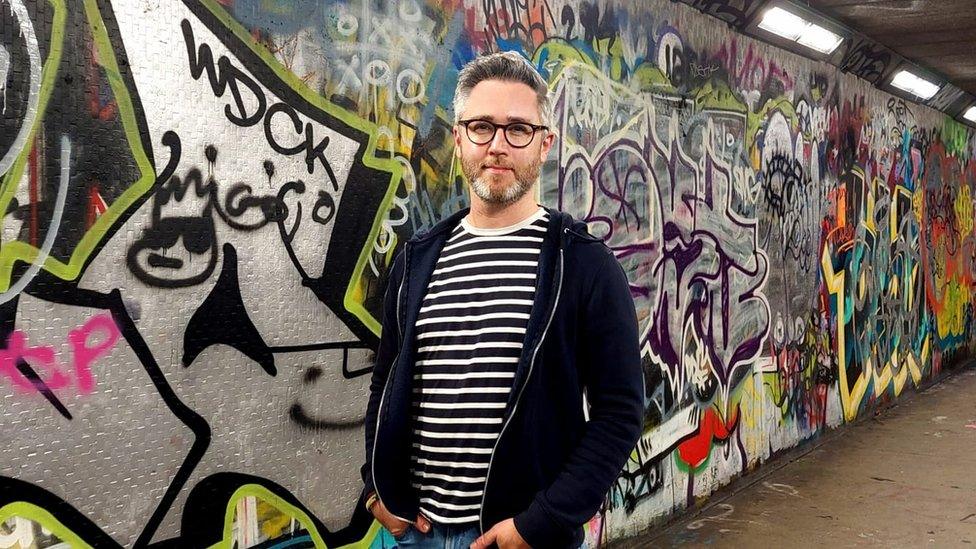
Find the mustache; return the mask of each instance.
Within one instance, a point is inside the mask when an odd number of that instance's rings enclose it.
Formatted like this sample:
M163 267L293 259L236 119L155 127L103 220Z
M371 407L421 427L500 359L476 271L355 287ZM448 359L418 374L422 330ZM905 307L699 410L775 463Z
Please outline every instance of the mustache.
M506 163L496 162L487 162L482 164L482 169L491 168L503 168L507 169L514 170L514 167Z

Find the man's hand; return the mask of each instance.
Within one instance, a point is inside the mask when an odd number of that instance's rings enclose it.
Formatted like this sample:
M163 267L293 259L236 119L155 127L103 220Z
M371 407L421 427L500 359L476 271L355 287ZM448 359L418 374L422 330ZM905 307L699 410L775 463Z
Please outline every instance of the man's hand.
M376 520L396 538L403 535L412 524L404 521L389 513L382 501L378 500L372 506L370 510ZM426 534L430 531L430 522L423 516L419 514L413 526L418 530Z
M470 549L487 549L493 542L497 544L500 549L532 549L522 537L515 527L513 519L508 519L495 525L476 540L470 547Z

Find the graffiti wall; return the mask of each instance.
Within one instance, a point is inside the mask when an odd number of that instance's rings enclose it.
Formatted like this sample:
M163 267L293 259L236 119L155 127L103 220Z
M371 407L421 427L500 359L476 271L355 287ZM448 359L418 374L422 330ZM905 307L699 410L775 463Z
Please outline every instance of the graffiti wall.
M515 50L545 75L555 99L558 137L537 190L539 201L579 217L613 250L627 273L638 314L646 383L646 430L598 515L586 526L590 546L631 535L691 505L764 461L926 383L968 354L973 342L976 163L975 133L932 110L891 97L830 65L810 61L736 35L724 23L683 4L654 0L640 4L586 0L348 0L0 0L0 463L0 548L99 547L392 547L394 542L358 504L368 379L379 333L380 302L393 256L403 241L467 204L467 192L453 155L451 99L459 67L482 52ZM726 21L750 10L749 3L711 1L707 11Z

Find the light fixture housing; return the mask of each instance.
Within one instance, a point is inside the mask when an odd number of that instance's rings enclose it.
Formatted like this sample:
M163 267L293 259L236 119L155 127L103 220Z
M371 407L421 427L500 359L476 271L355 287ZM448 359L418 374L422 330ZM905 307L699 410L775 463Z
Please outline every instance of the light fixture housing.
M840 46L845 38L794 13L779 6L775 6L765 11L758 28L804 46L824 55L829 55Z
M940 85L923 78L908 70L902 69L891 79L891 86L912 94L922 100L929 100L937 94L941 87Z

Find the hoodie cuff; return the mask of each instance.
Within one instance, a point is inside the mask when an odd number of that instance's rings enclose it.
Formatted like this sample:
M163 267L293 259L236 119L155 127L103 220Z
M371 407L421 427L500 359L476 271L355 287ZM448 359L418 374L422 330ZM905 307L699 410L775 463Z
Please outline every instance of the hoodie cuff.
M555 521L542 507L536 499L527 510L514 517L514 525L521 536L530 546L536 549L555 547L570 547L575 537L576 529L564 527Z
M364 464L361 468L361 477L364 483L364 488L362 492L362 498L365 499L371 492L375 492L375 486L372 478L370 469L369 464Z

